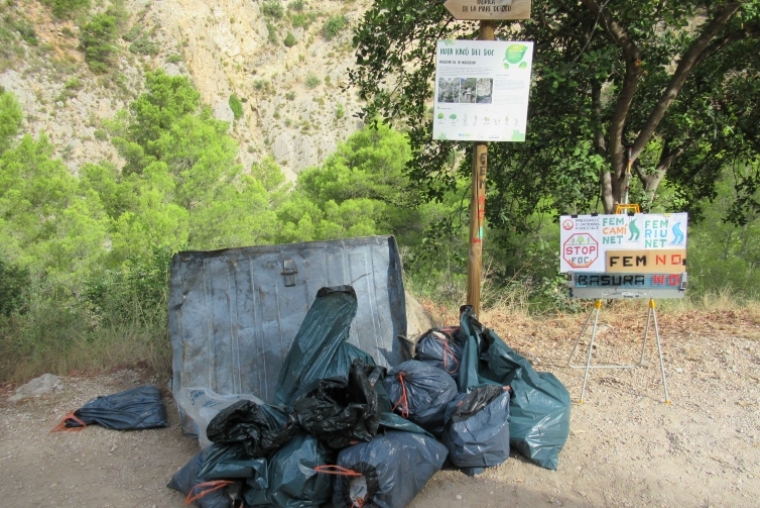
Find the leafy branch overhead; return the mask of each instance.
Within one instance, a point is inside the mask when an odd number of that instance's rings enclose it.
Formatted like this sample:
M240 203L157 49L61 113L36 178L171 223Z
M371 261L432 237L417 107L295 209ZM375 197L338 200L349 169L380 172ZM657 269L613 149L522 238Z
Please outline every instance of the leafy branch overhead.
M629 147L645 205L652 203L665 174L694 213L701 199L713 197L716 179L732 160L748 161L760 155L760 119L757 106L760 91L758 66L760 1L626 0L533 0L532 19L517 23L501 23L496 30L496 38L535 41L534 70L526 143L492 144L489 150L489 220L494 224L517 229L526 212L552 209L570 212L595 211L600 203L608 213L623 198ZM354 32L358 67L350 73L350 81L367 104L362 113L365 119L383 118L408 127L414 154L409 166L412 176L427 183L430 196L437 198L454 179L442 169L451 152L466 146L432 140L428 106L433 95L436 40L450 38L475 39L478 23L453 20L441 1L407 0L376 0ZM758 183L760 178L753 173L744 177Z

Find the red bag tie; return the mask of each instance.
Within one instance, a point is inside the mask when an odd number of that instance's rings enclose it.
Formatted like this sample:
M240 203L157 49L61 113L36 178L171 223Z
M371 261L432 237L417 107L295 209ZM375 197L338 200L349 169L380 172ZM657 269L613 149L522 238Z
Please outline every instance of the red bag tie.
M223 488L235 482L227 480L215 480L197 484L191 488L184 502L185 507L186 506L212 492ZM193 492L200 488L205 489L193 495Z
M318 465L313 470L318 473L328 474L340 476L355 477L359 477L363 476L362 473L337 465ZM354 500L351 507L362 508L364 504L364 499L358 498Z
M84 429L87 425L84 421L74 415L75 411L71 411L65 416L63 418L56 426L52 428L50 432L71 431L80 431ZM73 420L81 426L79 427L66 427L66 420Z
M363 474L353 470L337 465L325 465L327 464L314 467L314 471L318 473L328 474L340 476L359 477Z
M444 369L447 373L452 374L452 375L457 373L459 368L459 362L450 346L447 336L442 333L436 331L432 333L436 339L440 341L443 348L443 357L442 357ZM454 366L452 371L448 367L448 361L449 357L452 362Z
M406 387L404 373L400 371L397 376L401 384L402 390L402 394L396 404L391 410L395 411L397 407L401 406L401 416L408 419L409 413L409 409L407 391Z

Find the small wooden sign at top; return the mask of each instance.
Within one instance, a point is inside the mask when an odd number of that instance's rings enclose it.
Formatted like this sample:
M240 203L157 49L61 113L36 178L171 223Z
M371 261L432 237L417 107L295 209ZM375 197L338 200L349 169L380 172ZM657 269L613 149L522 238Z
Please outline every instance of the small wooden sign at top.
M455 19L466 20L516 20L529 19L531 12L531 0L447 0L443 6L453 15Z

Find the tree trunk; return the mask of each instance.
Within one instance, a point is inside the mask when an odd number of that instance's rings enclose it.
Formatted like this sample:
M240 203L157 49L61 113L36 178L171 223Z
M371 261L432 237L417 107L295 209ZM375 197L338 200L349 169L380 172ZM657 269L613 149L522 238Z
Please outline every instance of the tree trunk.
M607 2L601 5L595 0L579 0L597 19L611 41L620 48L625 62L625 72L605 140L600 141L598 131L595 142L597 151L603 148L612 168L601 175L601 195L605 213L613 213L615 205L621 203L624 197L626 163L624 140L629 113L642 73L641 63L642 55L631 36L614 18L606 7ZM653 137L660 122L693 70L711 50L710 44L733 16L739 11L742 3L735 1L726 4L714 12L714 17L702 26L701 32L682 55L669 82L649 116L637 134L632 147L632 160L636 160ZM673 160L680 154L666 154L663 149L663 156L654 173L648 175L636 170L648 196L653 197L659 184ZM592 89L592 104L601 126L601 115L598 89Z

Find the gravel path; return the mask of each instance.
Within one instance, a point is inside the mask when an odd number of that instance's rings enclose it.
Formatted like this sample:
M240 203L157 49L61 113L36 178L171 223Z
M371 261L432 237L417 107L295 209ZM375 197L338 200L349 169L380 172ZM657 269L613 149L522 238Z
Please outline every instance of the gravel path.
M440 471L410 505L414 508L575 506L580 507L645 507L656 506L711 507L758 506L760 495L760 343L754 334L748 337L675 333L663 336L671 405L664 404L655 346L648 347L649 366L629 371L604 370L591 373L584 404L573 405L570 437L561 455L558 471L545 471L514 454L506 463L473 479L455 471ZM197 450L196 440L181 435L174 401L166 394L171 428L137 432L115 432L92 426L80 432L49 433L63 415L95 396L112 393L150 382L166 386L165 379L152 378L131 369L106 375L63 378L63 390L13 404L6 403L8 388L0 403L0 497L4 507L48 506L90 508L182 507L183 496L164 487L170 478ZM515 336L516 347L533 360L540 370L552 371L565 383L574 399L579 398L583 372L565 367L578 327L575 321L549 339L538 341L526 336ZM595 356L632 362L642 343L602 333ZM515 333L513 327L509 333L496 326L504 338Z

